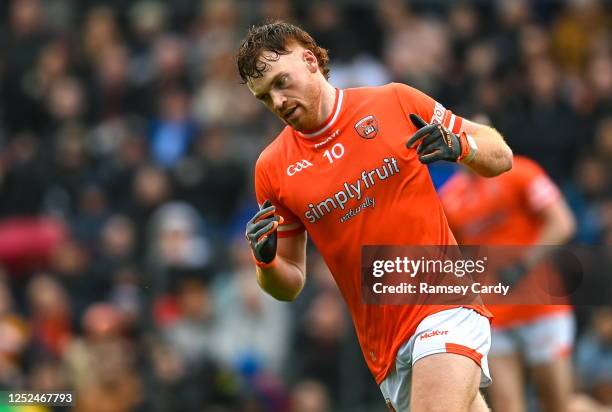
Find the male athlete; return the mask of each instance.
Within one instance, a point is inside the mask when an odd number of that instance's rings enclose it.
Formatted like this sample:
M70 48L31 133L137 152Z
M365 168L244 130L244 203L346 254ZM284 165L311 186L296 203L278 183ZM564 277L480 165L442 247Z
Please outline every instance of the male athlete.
M480 175L493 176L512 168L512 152L493 128L463 120L426 95L404 84L391 84L381 87L338 90L327 81L329 72L327 51L319 47L309 34L291 24L278 22L251 28L237 53L237 65L241 77L255 97L288 125L261 154L256 164L255 177L256 197L262 209L247 223L246 235L254 255L259 286L277 299L291 301L300 293L305 282L306 231L310 235L326 262L348 305L365 359L391 410L412 411L483 411L488 409L477 388L490 382L486 357L490 343L489 314L483 306L365 305L361 299L360 262L361 246L369 244L456 245L425 164L439 160L463 163Z
M572 235L575 227L572 213L555 185L538 165L527 157L515 156L512 170L494 179L484 179L468 171L460 171L444 185L440 193L451 228L461 245L556 245L565 243ZM490 356L490 367L496 382L490 388L491 402L494 411L522 412L526 410L524 391L524 365L532 373L544 412L562 412L567 410L572 393L570 357L574 332L574 321L570 307L561 305L526 305L492 305L486 306L494 315ZM523 272L524 276L537 276L537 272L529 275L527 266L533 265L539 254L536 249L525 253L521 261L512 265L513 273Z

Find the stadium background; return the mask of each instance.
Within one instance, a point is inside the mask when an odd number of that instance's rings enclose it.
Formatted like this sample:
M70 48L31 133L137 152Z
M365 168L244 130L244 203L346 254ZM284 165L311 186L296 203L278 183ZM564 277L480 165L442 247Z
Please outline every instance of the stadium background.
M365 367L341 298L324 265L313 250L309 259L309 282L294 304L278 303L258 290L247 245L243 237L244 224L256 208L252 191L252 171L256 156L282 126L239 82L233 58L238 42L251 24L268 19L283 19L302 24L331 53L331 82L338 87L404 82L422 89L463 117L485 116L505 135L513 150L536 159L562 188L579 221L575 244L612 244L612 111L611 6L607 0L410 1L362 1L208 0L141 1L15 0L0 2L0 384L0 389L75 390L78 411L384 411L381 395ZM612 308L581 309L579 313L579 344L574 353L579 390L612 405ZM431 168L437 185L453 171L449 164Z

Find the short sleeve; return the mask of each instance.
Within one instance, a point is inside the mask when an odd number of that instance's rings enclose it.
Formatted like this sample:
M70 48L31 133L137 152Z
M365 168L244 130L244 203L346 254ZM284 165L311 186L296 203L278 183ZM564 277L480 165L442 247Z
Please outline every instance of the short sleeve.
M266 171L265 164L260 157L256 164L255 171L255 190L257 202L260 207L266 200L270 200L276 208L276 213L283 217L283 224L279 225L278 230L278 235L282 238L291 237L302 233L305 229L303 224L286 206L279 201L277 194L278 190L273 189L278 188L278 184L275 185Z
M516 183L520 188L523 194L525 200L530 210L534 212L538 212L557 201L560 196L560 192L558 188L541 167L534 162L525 158L515 157L513 168Z
M408 116L412 113L417 114L428 123L437 123L442 125L454 133L459 133L464 119L454 114L440 103L436 101L426 94L414 88L404 84L394 82L393 87L396 93L403 111L408 121L410 121Z

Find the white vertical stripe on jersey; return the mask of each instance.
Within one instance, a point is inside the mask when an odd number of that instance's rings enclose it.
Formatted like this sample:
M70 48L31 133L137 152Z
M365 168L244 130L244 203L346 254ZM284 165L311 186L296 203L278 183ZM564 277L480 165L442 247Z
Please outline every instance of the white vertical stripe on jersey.
M309 138L314 137L324 132L330 128L334 123L339 115L341 110L343 99L343 90L339 90L338 104L337 105L336 110L330 122L322 128L312 133L307 134L303 133L300 134L303 136Z
M453 129L455 121L456 118L454 114L451 116L448 128L451 131L453 131Z

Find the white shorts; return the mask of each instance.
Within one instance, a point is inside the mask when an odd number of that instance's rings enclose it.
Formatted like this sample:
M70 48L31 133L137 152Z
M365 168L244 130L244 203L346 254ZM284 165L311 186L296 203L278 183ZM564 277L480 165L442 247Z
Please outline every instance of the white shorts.
M526 364L530 366L548 362L570 353L574 343L575 321L572 312L564 312L547 315L521 325L507 328L492 328L492 341L491 356L502 356L517 353L521 353Z
M486 317L471 309L460 307L437 312L423 319L410 339L400 347L396 356L396 363L380 386L381 391L390 410L405 412L409 410L412 367L416 361L430 355L440 353L455 353L469 357L479 364L481 371L481 387L488 386L491 382L487 358L491 342L490 322Z

